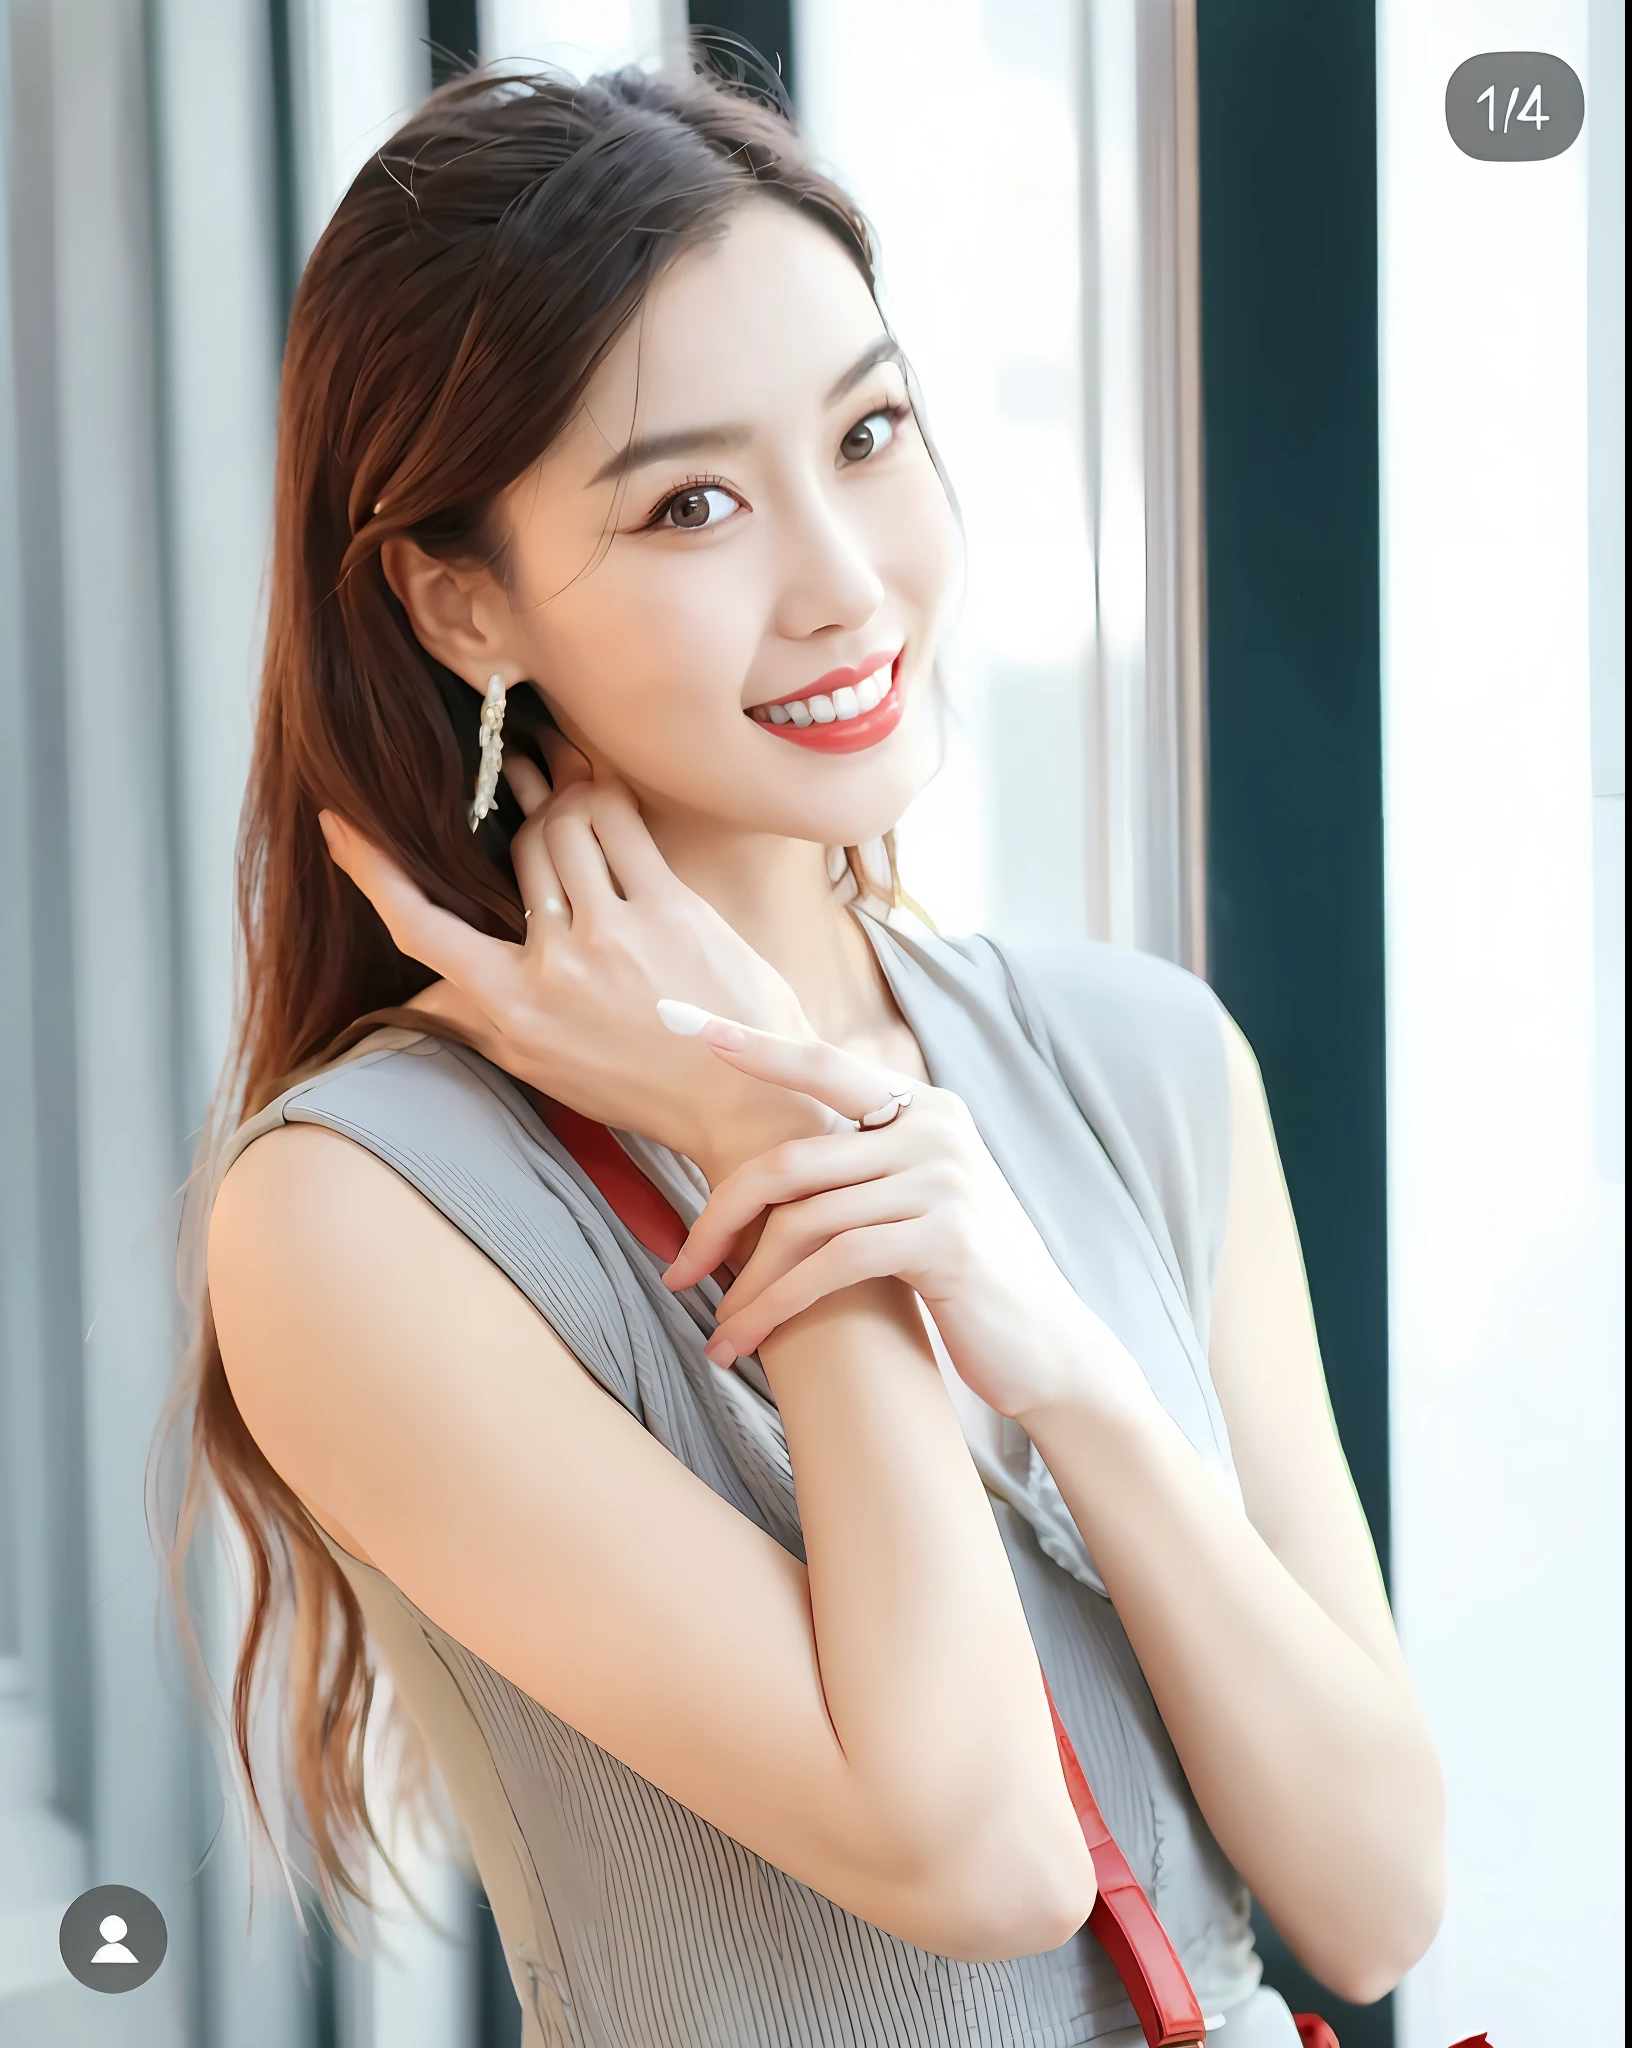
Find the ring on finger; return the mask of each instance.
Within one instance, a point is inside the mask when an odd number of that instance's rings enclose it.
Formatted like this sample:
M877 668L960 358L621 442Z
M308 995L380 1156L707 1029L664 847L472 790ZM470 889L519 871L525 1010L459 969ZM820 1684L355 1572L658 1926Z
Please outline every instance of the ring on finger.
M858 1128L862 1130L876 1130L888 1127L913 1100L913 1091L909 1088L892 1089L887 1100L858 1120Z

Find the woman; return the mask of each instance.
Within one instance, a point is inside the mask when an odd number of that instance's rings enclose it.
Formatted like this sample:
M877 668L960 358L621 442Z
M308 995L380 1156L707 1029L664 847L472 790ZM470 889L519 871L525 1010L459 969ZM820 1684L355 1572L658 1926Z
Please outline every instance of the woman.
M286 1698L293 1769L325 1886L351 1888L372 1636L443 1772L499 1920L533 2044L1104 2043L1138 2038L1117 1978L1086 1928L1095 1875L1063 1783L1038 1658L1108 1820L1232 2045L1291 2043L1286 2007L1257 1987L1246 1886L1313 1971L1344 1997L1378 1997L1423 1950L1440 1913L1440 1780L1328 1411L1297 1246L1253 1057L1203 985L1163 963L1094 946L1025 955L942 941L897 907L887 831L935 765L934 653L959 566L958 528L874 292L866 227L773 111L714 86L622 75L585 86L473 78L441 91L358 178L308 264L286 354L269 645L246 824L241 1125L216 1173L192 1483L220 1485L258 1567L235 1699L238 1742L279 1609L294 1606ZM626 1228L562 1141L558 1105L609 1127L689 1229L672 1259Z

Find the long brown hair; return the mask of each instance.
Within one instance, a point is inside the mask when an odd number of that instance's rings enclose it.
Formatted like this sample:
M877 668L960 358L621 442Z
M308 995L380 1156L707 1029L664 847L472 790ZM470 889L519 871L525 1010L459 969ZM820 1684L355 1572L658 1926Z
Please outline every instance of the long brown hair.
M588 81L474 73L439 89L357 176L312 254L294 300L282 375L268 633L238 861L241 983L235 1041L216 1111L218 1133L265 1105L363 1015L405 1002L433 977L395 949L375 911L328 859L317 815L330 806L390 853L431 898L494 935L519 936L523 919L506 847L521 817L502 782L499 808L473 836L462 813L477 766L479 698L421 648L381 569L381 543L402 534L441 558L499 562L494 500L539 458L576 411L587 381L664 266L756 193L801 211L832 233L873 287L872 237L853 203L810 163L785 115L758 95L705 76L661 79L630 70ZM268 1829L251 1754L251 1726L274 1645L288 1639L281 1731L291 1797L331 1916L369 1893L353 1859L376 1837L364 1797L363 1748L375 1673L354 1592L299 1503L248 1434L228 1386L205 1289L196 1289L199 1332L166 1424L189 1439L170 1567L184 1638L193 1644L183 1574L199 1515L218 1500L234 1522L248 1564L248 1610L232 1688L230 1735L257 1823Z

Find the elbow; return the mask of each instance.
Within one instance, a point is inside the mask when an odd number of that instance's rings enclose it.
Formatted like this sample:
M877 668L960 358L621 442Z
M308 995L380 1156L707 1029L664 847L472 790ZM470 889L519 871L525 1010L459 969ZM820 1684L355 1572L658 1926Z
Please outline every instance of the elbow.
M1091 1854L1073 1821L1073 1835L1051 1844L1032 1835L1027 1841L1001 1845L983 1843L978 1853L941 1859L933 1879L917 1889L910 1915L914 1930L905 1937L936 1954L971 1963L1001 1962L1054 1950L1072 1938L1088 1920L1097 1894Z
M1285 1919L1270 1908L1298 1961L1329 1990L1353 2005L1370 2005L1390 1993L1423 1956L1442 1925L1446 1899L1444 1787L1438 1759L1424 1731L1411 1768L1398 1770L1378 1798L1368 1802L1365 1830L1349 1840L1347 1856L1326 1841L1318 1873L1310 1871L1285 1904Z
M1300 1959L1326 1987L1349 2004L1370 2006L1394 1990L1410 1969L1420 1960L1439 1930L1445 1911L1445 1882L1442 1858L1427 1858L1391 1891L1387 1913L1376 1917L1365 1930L1352 1925L1326 1953L1308 1953Z

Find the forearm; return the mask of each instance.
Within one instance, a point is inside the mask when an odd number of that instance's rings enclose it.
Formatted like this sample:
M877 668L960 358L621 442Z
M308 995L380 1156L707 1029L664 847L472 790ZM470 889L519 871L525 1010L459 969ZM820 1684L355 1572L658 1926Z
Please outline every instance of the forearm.
M1419 1954L1437 1921L1441 1782L1432 1743L1409 1688L1345 1633L1287 1571L1141 1382L1110 1394L1078 1395L1018 1418L1038 1448L1095 1557L1203 1810L1227 1854L1306 1964L1334 1988L1362 1998L1380 1995Z
M836 1294L782 1326L762 1347L761 1358L782 1414L795 1476L807 1556L813 1628L828 1713L859 1795L917 1868L966 1857L1018 1886L1038 1886L1054 1900L1079 1898L1081 1920L1092 1901L1092 1869L1065 1792L1030 1636L1002 1543L907 1287L877 1280Z

